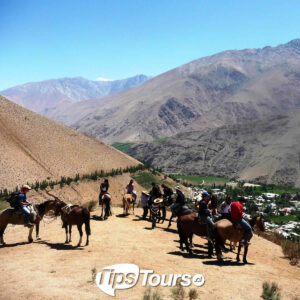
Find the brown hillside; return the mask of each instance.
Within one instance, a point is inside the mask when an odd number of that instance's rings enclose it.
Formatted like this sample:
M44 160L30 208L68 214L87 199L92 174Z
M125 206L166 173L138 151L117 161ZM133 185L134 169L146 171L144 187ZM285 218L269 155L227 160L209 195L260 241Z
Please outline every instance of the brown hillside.
M262 49L251 49L227 51L193 61L151 79L139 86L116 94L74 104L66 111L56 111L55 119L94 136L109 142L148 141L155 139L193 130L200 130L208 127L213 128L225 125L248 122L267 114L290 110L300 107L300 75L299 71L300 61L300 39L275 47L266 47Z
M110 170L113 168L122 168L137 165L139 162L107 145L78 131L71 129L25 109L15 104L0 96L0 170L0 188L13 188L26 182L32 183L36 180L42 180L48 177L52 179L57 179L61 176L73 176L77 173L89 173L96 170Z

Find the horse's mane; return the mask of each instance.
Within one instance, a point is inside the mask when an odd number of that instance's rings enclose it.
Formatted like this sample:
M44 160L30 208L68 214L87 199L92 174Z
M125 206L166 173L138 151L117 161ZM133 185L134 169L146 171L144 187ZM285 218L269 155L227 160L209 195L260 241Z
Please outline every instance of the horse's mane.
M44 202L36 205L38 206L37 207L40 214L43 214L45 212L46 206L51 202L55 200L48 200Z

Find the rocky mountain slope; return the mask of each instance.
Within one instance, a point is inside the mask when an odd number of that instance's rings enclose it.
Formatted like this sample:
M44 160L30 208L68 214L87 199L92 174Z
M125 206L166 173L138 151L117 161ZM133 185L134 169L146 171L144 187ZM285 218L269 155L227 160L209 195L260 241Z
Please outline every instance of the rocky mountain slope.
M178 134L166 140L147 143L136 144L126 151L130 155L140 160L146 161L155 166L161 167L165 172L172 173L216 175L240 178L246 180L253 180L270 183L284 184L300 186L300 109L267 117L263 119L242 124L229 125L213 129L205 129L198 131Z
M120 152L96 139L90 137L82 133L50 120L35 113L29 111L0 96L0 177L0 189L5 188L13 188L17 185L23 184L27 182L31 183L37 180L41 181L49 177L52 179L58 179L62 176L73 176L77 173L83 174L92 172L96 170L109 170L116 168L138 165L138 161Z
M150 141L157 138L168 136L183 132L205 128L212 128L254 120L266 114L295 109L300 107L300 39L275 47L267 47L260 49L230 50L194 61L153 78L138 87L115 94L75 104L69 110L64 112L63 117L67 123L80 130L109 142L144 141Z
M55 119L56 109L62 110L67 108L69 104L114 93L134 87L146 81L148 77L144 75L138 75L133 77L121 80L109 81L92 81L81 77L56 79L39 82L33 82L10 88L0 92L1 95L22 106L35 112L38 112Z

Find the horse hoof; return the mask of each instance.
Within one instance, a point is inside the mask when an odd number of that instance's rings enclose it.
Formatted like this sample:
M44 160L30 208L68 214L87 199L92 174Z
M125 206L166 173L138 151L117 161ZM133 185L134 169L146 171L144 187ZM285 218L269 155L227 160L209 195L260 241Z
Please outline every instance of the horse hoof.
M31 243L33 242L33 239L28 239L28 242Z
M235 259L238 261L236 262L240 262L240 259L239 258Z
M41 238L39 237L37 238L35 239L37 240L41 240Z
M243 260L244 265L245 264L248 264L247 260Z

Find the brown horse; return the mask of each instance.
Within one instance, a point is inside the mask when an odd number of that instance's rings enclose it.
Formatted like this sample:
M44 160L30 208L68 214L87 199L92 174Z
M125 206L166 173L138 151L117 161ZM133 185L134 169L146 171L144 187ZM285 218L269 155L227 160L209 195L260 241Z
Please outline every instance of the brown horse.
M227 219L221 219L214 224L214 227L216 235L216 240L218 247L224 248L224 244L226 240L236 243L240 241L243 237L244 231L240 226L235 227L232 222ZM262 231L266 230L265 229L263 216L259 215L249 220L249 223L253 229L256 226ZM244 252L243 261L246 265L247 261L248 245L244 245ZM235 260L240 261L240 258L239 258L242 245L243 244L239 243L237 256ZM218 254L218 260L222 262L221 253L220 251ZM253 235L252 233L249 240L249 242Z
M193 213L189 214L178 217L177 228L178 226L178 231L180 239L180 247L183 252L183 242L186 246L186 250L191 254L192 254L192 250L191 250L187 239L190 238L190 241L192 241L192 237L194 233L195 234L203 238L207 238L207 225L204 223L200 223L197 218L197 214L196 213ZM213 246L212 242L208 239L208 256L211 257L213 253ZM216 248L216 249L217 254L220 250Z
M123 213L124 215L128 215L129 214L128 212L130 208L131 204L132 205L133 213L134 215L134 210L135 200L134 195L130 194L125 194L123 197L122 201L123 203Z
M55 212L56 215L60 214L63 223L62 227L65 228L66 235L66 239L65 243L67 243L71 242L72 225L77 225L77 226L80 236L79 243L78 241L77 248L81 245L83 233L82 230L82 226L84 222L85 226L85 229L87 237L86 243L86 247L89 243L89 235L91 234L90 225L90 214L89 210L81 206L77 205L67 205L65 202L61 201L60 202ZM69 227L69 240L68 237L68 225Z
M105 211L104 218L105 220L110 216L112 215L111 210L111 195L108 193L100 193L99 196L99 205L103 206L102 207L101 215L100 218L103 219L104 206L105 204Z
M25 220L24 219L24 215L21 211L9 208L0 213L0 244L6 245L3 238L4 232L8 224L20 225L24 225ZM34 221L32 215L30 216L31 222L36 225L36 238L39 239L39 226L40 222L46 213L52 210L54 211L58 204L57 200L48 200L36 205L34 205L37 215ZM30 243L33 242L32 234L34 225L29 228L28 242Z

